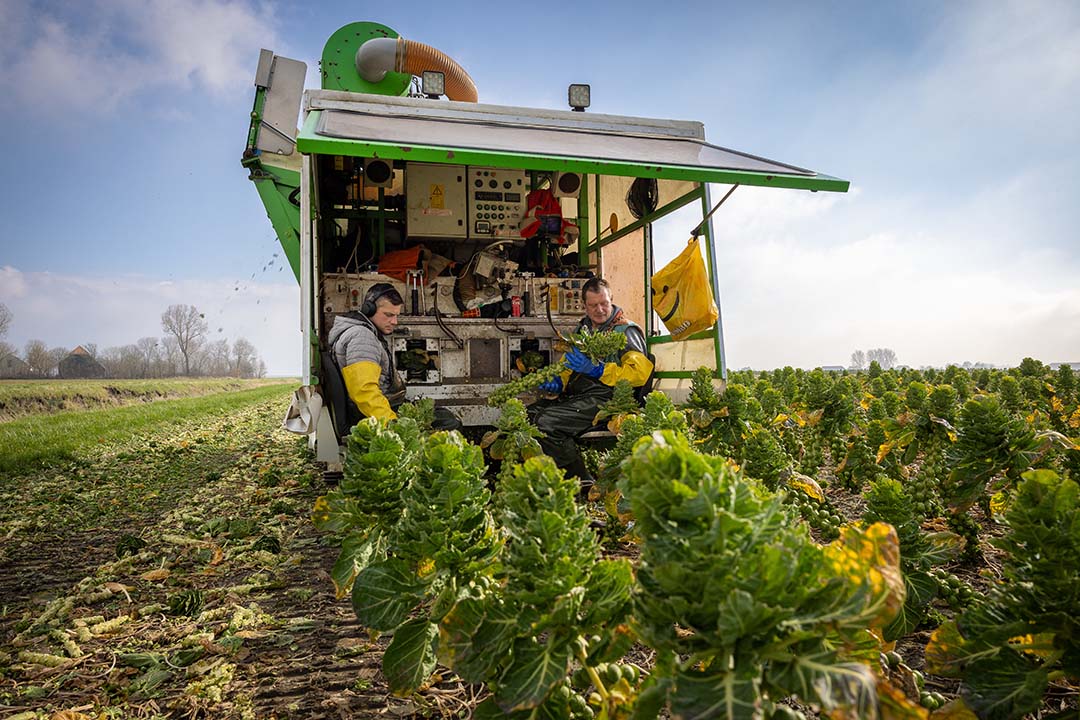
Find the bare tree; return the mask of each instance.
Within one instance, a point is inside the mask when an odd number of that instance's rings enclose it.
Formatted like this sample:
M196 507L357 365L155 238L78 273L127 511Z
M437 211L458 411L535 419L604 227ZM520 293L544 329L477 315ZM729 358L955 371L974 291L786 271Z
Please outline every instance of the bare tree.
M258 358L258 354L254 346L245 338L241 337L234 341L232 349L232 366L233 374L237 377L251 377L255 376Z
M1 340L0 341L0 358L4 357L9 354L15 354L15 348L9 344Z
M0 304L0 339L2 339L7 333L13 320L13 314L7 306L1 303Z
M173 337L176 341L177 347L183 358L184 368L184 374L190 376L192 368L192 360L195 353L200 347L208 329L204 316L194 306L181 304L169 306L161 317L163 331Z
M876 360L882 369L887 370L896 366L897 362L897 356L894 350L890 348L874 348L866 352L866 358L868 362Z
M182 361L182 355L180 352L175 338L171 336L164 336L161 340L161 344L163 351L161 377L171 377L180 374L178 369Z
M52 368L49 373L55 372L58 376L59 372L59 364L71 353L65 348L57 346L50 349L49 352Z
M124 346L108 348L100 354L99 361L105 368L110 377L119 378L132 378L139 377L143 365L141 352L133 343Z
M154 337L144 337L135 342L135 347L139 353L142 365L140 375L142 378L151 377L151 369L158 359L160 353L158 339Z
M43 341L34 339L27 342L25 349L25 359L30 368L31 374L42 377L48 376L54 366L47 347Z
M218 377L224 377L230 375L231 363L231 353L228 340L223 338L210 343L205 349L204 356L204 369L207 375Z
M89 353L90 357L96 360L98 355L98 347L96 343L86 343L81 346Z
M866 353L861 350L856 350L851 354L850 363L850 369L855 370L862 370L866 369L867 365Z

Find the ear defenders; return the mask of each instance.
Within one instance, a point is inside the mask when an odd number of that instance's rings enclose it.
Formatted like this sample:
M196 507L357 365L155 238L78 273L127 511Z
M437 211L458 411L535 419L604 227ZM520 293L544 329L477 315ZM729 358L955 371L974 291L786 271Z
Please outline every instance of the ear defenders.
M394 286L389 283L376 283L370 287L365 296L360 309L360 313L370 318L375 314L378 300L392 293L396 292Z

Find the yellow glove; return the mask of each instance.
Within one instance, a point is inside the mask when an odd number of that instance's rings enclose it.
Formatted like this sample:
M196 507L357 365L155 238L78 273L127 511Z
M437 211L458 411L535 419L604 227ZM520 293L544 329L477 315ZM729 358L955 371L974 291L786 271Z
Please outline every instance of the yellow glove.
M634 350L627 350L622 356L619 363L611 362L604 364L600 381L606 385L613 386L620 380L624 379L628 381L632 387L641 387L646 383L653 369L653 364L646 355Z
M397 415L391 408L388 401L381 391L379 384L381 369L378 364L368 361L361 361L342 368L342 373L349 396L364 416L385 419L396 419Z

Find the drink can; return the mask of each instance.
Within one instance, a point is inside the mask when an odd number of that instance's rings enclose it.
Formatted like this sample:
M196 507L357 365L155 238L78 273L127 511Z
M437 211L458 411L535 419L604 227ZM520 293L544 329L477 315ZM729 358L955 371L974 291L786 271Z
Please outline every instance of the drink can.
M511 313L513 317L522 317L522 302L520 296L512 296L511 301Z

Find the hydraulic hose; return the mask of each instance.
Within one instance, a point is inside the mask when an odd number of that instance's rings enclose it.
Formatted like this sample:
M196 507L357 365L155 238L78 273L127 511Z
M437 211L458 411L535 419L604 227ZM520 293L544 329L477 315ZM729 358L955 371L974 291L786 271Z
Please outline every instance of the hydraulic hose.
M424 70L443 72L445 82L445 94L449 100L477 103L478 95L475 84L466 71L455 61L444 53L426 44L399 37L395 38L375 38L363 43L357 51L355 62L357 71L366 81L374 83L380 82L387 72L391 71L420 76Z

